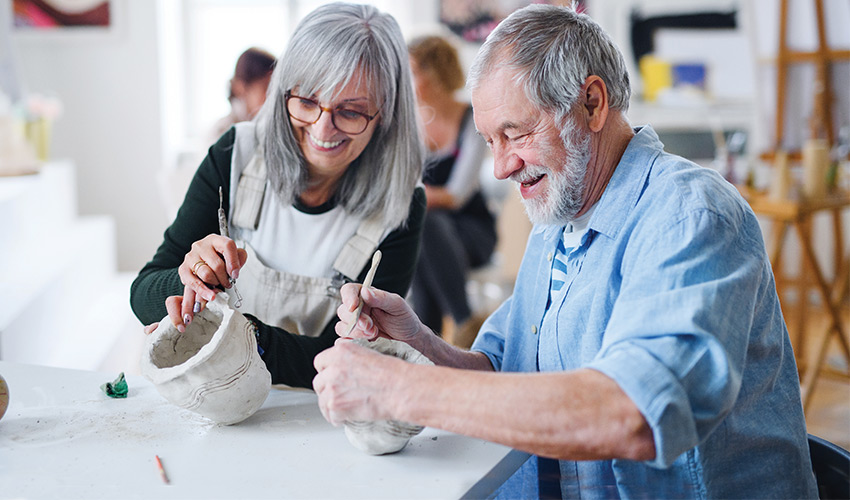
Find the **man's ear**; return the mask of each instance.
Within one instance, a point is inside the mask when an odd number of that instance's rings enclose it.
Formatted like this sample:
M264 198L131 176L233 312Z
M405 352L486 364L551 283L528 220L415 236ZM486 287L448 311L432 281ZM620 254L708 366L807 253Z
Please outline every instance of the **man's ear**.
M601 131L606 122L609 109L609 105L607 88L603 80L599 76L591 75L587 77L582 88L582 93L583 103L585 108L588 128L593 132L597 132Z

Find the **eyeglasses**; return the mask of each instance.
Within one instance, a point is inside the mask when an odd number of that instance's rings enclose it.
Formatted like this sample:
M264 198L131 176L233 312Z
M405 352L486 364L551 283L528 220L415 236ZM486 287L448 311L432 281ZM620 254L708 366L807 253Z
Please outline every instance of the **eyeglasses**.
M333 108L322 107L316 99L294 95L290 91L286 91L285 96L286 108L291 118L307 124L314 124L319 120L323 112L327 110L331 115L331 120L335 128L346 134L355 135L364 132L370 123L380 112L370 115L363 112L340 106Z

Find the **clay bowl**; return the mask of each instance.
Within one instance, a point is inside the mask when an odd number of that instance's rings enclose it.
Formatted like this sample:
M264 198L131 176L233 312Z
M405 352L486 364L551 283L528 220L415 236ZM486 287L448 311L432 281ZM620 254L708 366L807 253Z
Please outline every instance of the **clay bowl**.
M229 307L227 294L219 293L214 301L194 317L183 333L178 332L167 316L160 322L158 328L147 337L140 365L142 375L154 384L160 394L171 403L199 414L221 424L234 424L244 420L256 412L267 398L271 385L271 377L257 351L256 339L249 321L240 313Z
M346 421L344 425L346 435L350 443L360 450L372 455L379 455L396 453L405 447L410 438L418 434L423 430L422 426L395 420L384 420L382 421ZM434 363L418 351L403 342L382 338L378 338L371 342L363 339L353 341L387 355L397 357L411 363L433 365Z
M7 383L4 378L0 374L0 419L2 419L8 407L9 401L9 392Z

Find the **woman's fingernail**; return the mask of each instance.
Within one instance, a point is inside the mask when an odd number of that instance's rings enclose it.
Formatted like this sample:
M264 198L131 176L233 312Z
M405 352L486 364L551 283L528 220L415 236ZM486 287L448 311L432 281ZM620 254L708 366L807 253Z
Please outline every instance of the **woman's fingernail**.
M235 269L231 275L234 280L238 279L239 275L239 269Z
M191 315L187 313L188 314L185 314L183 318L184 324L184 325L188 325L191 323L192 319Z
M181 324L176 326L178 327L177 328L178 332L183 333L185 332L185 326Z
M193 309L193 313L199 313L201 309L201 303L198 301L197 300L194 304ZM184 321L187 316L188 318L188 313L184 319ZM186 323L188 324L188 320Z

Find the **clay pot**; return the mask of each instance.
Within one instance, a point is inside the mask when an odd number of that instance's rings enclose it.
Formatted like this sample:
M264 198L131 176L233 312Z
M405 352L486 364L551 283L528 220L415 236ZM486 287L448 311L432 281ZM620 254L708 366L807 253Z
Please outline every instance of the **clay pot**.
M359 449L372 455L378 455L394 453L399 451L405 447L410 438L418 434L423 430L422 426L394 420L386 420L382 421L346 421L344 425L346 435L350 443ZM432 361L406 343L384 338L378 338L371 342L362 339L354 340L359 344L385 354L397 357L411 363L433 365Z
M8 407L9 401L9 395L8 386L4 378L0 374L0 419L2 419Z
M227 294L220 293L193 320L181 334L166 316L156 330L147 337L140 365L142 375L154 384L160 394L173 404L197 413L221 424L233 424L243 421L259 409L269 394L271 383L271 377L258 353L253 327L243 315L229 306Z

